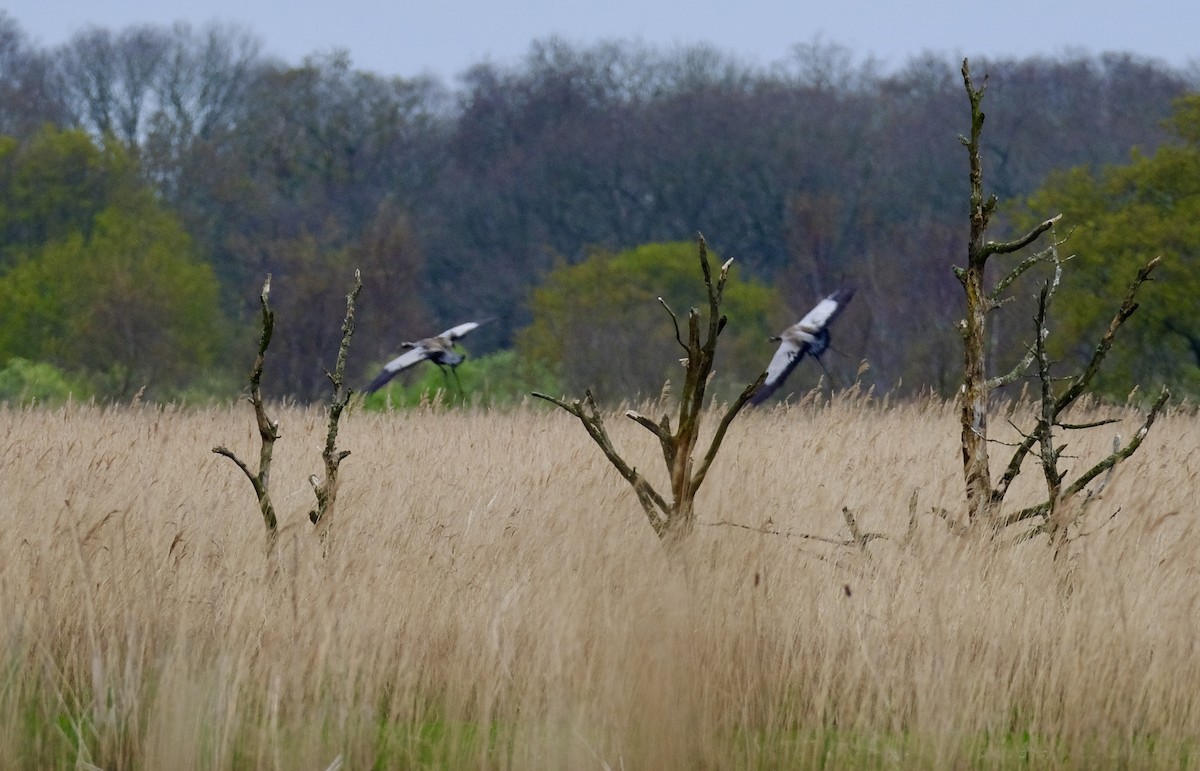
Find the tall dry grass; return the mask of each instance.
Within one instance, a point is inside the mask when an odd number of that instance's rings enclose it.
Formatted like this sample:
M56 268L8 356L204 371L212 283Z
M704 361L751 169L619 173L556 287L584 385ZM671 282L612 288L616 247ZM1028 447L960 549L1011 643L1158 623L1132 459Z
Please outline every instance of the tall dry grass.
M1200 724L1197 417L1168 414L1113 480L1067 555L1054 560L1043 542L986 541L952 535L932 508L959 509L962 499L954 409L934 401L886 406L847 397L829 405L750 413L735 423L697 503L702 521L768 526L790 537L709 523L675 559L663 553L631 492L570 417L556 411L350 413L339 441L348 450L332 541L322 549L305 521L325 425L319 411L277 408L282 427L272 485L284 528L271 555L247 479L209 448L226 443L244 457L257 457L249 407L183 411L148 407L0 410L0 599L4 658L0 694L0 768L322 769L340 758L344 768L677 769L778 768L1179 768L1194 765ZM873 541L868 554L804 539L796 533L844 536L843 505L857 513L864 529L903 536L912 492L918 493L919 526L913 542ZM657 470L656 446L645 430L613 416L613 439L644 471ZM1072 438L1071 452L1090 459L1109 448L1110 430ZM1012 492L1014 505L1034 502L1041 489L1034 468ZM1139 417L1127 414L1119 429L1128 437Z

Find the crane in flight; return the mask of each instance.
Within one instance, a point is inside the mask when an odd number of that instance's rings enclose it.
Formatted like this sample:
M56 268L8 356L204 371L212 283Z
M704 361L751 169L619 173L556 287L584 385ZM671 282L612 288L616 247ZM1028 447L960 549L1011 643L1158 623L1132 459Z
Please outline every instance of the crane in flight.
M454 377L461 393L462 389L455 368L465 360L465 356L454 349L456 341L492 319L477 320L459 324L437 335L414 342L404 342L400 345L409 350L385 364L382 370L363 390L364 395L368 395L378 390L400 372L427 359L437 365L445 378L447 366Z
M821 355L830 345L829 325L854 295L854 289L839 289L822 300L797 323L770 340L781 342L767 369L767 376L763 383L750 399L752 406L763 402L778 388L806 354L811 354L825 370Z

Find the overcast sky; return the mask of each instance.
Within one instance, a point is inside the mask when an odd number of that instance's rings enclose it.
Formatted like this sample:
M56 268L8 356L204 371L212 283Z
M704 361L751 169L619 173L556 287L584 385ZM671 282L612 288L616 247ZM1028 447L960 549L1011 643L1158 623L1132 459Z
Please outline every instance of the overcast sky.
M846 45L860 61L872 54L889 68L925 51L954 56L1062 54L1081 50L1092 53L1127 51L1182 67L1200 64L1200 3L1195 0L1009 0L987 3L970 0L739 0L676 2L665 0L333 0L318 2L282 0L7 0L3 6L37 45L54 46L93 24L116 31L135 24L234 22L259 36L267 53L297 65L308 54L345 48L356 67L384 75L438 74L449 83L468 66L486 60L501 64L517 64L533 40L558 35L576 44L623 38L658 46L706 42L755 64L766 65L785 59L793 43L818 41Z

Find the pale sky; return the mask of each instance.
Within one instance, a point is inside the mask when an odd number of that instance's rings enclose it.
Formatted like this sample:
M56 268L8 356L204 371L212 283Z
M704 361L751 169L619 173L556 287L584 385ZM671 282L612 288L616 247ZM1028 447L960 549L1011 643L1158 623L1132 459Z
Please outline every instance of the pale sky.
M686 3L663 0L504 0L333 0L318 3L272 0L7 0L3 7L37 45L54 46L93 24L117 31L136 24L166 25L183 20L199 26L212 21L238 24L262 39L265 53L297 65L306 55L340 49L349 50L354 67L384 75L436 74L452 85L465 68L485 60L504 65L519 63L532 41L558 35L573 43L585 44L608 39L625 39L668 48L677 44L709 43L752 64L765 65L786 59L793 44L820 41L849 47L858 62L873 55L889 69L924 51L952 57L1059 55L1075 52L1124 51L1155 58L1179 67L1200 67L1200 3L1195 0L1009 0L985 3L977 0L790 0L696 0Z

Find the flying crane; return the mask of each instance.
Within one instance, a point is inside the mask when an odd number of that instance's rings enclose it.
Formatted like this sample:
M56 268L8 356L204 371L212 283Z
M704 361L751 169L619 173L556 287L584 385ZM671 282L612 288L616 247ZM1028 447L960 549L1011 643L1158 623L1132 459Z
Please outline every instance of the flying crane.
M378 390L400 372L427 359L437 365L445 377L448 366L461 392L462 389L455 368L465 360L465 355L456 351L454 347L456 341L483 324L487 323L490 319L471 321L459 324L437 335L414 342L402 342L402 347L411 349L385 364L382 371L365 387L363 394L368 395Z
M854 295L854 289L839 289L822 300L797 323L784 331L780 336L771 338L772 341L779 341L780 345L768 366L766 379L749 401L754 405L762 403L778 388L806 354L812 355L824 369L820 356L829 347L830 341L829 325Z

